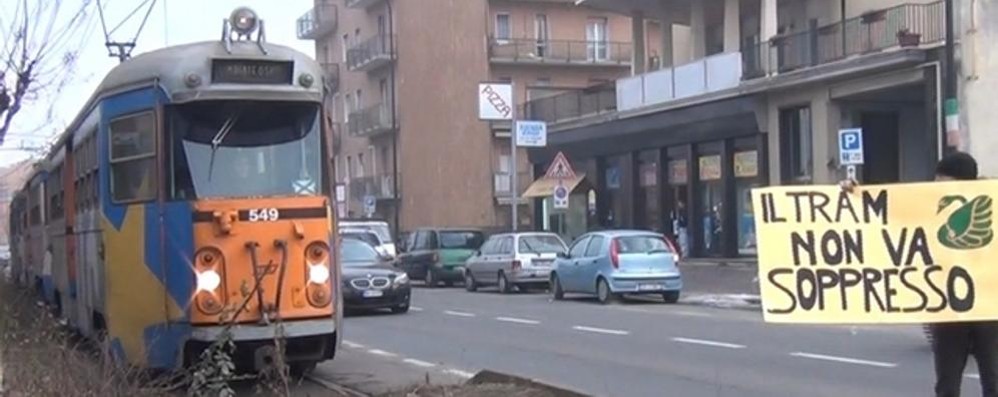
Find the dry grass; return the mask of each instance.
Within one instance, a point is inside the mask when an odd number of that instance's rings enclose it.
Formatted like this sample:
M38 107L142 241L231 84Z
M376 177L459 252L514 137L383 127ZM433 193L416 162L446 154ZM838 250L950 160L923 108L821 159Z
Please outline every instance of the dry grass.
M139 372L117 365L105 350L83 342L64 330L46 310L36 304L36 298L27 292L0 280L0 363L2 367L3 396L163 396L170 395L166 387L146 382Z

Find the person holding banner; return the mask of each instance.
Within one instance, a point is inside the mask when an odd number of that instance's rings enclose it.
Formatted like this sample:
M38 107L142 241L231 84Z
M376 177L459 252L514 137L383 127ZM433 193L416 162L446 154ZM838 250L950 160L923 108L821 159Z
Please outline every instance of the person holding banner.
M978 322L958 322L929 324L931 334L936 376L935 393L936 397L960 397L963 376L968 357L973 354L978 367L983 397L998 397L998 321L982 321ZM957 152L945 157L937 163L935 181L969 181L978 179L978 168L976 160L967 153ZM841 183L842 188L851 192L857 185L855 181L847 180Z

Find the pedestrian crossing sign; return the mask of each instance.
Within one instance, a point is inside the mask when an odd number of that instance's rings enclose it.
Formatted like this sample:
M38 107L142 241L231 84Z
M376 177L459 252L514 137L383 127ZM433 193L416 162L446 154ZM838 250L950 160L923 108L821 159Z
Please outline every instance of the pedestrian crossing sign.
M576 177L576 174L568 160L562 152L558 152L551 164L548 168L545 175L547 178L558 179L572 179Z

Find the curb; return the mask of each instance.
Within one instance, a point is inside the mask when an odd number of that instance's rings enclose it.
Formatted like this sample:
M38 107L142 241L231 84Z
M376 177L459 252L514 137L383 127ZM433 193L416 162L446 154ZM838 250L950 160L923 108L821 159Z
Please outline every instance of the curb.
M738 294L704 294L702 295L696 295L680 300L680 304L695 306L700 306L723 309L731 309L755 312L762 311L761 300L760 295Z
M548 383L541 382L537 380L489 370L483 370L478 372L475 376L466 382L466 384L484 384L507 383L538 389L551 393L555 397L589 397L589 395L569 389L569 388Z
M708 260L682 260L678 263L680 267L686 266L699 267L705 267L750 268L754 268L758 267L757 262L751 261L726 261L720 260L716 261Z
M353 397L370 397L372 395L340 385L328 380L309 374L304 378L325 388L341 394Z

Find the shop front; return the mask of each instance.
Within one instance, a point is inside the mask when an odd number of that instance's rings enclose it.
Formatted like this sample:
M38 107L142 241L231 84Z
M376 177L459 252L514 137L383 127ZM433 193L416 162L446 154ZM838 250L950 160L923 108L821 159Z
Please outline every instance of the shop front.
M752 107L753 99L747 97L639 117L615 120L550 134L549 148L531 152L531 160L540 171L552 157L548 152L562 151L576 164L587 171L592 188L585 191L575 190L579 208L575 216L576 225L588 219L587 230L630 228L655 231L671 236L682 248L684 256L698 258L754 257L756 248L751 196L751 188L768 185L766 134L759 131Z
M546 177L540 177L531 184L524 193L522 197L536 200L540 204L535 206L536 210L534 224L538 229L555 233L562 237L567 242L571 242L577 237L589 231L590 208L591 198L595 198L595 192L592 188L592 184L587 181L585 174L580 174L572 178L562 180ZM555 188L560 184L568 190L567 206L556 206L554 197Z

